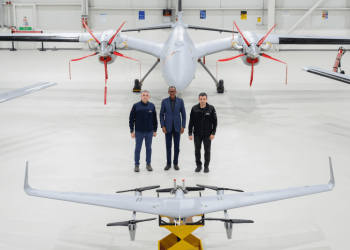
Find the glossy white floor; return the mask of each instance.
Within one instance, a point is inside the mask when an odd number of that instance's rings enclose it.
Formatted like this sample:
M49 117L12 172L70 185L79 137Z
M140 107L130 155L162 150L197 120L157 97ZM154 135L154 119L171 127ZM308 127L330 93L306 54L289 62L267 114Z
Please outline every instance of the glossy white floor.
M311 65L331 69L337 52L291 52L269 53L289 64L288 85L285 85L285 65L265 59L255 70L255 78L249 95L249 79L250 69L239 60L219 65L219 78L224 79L227 93L217 94L213 82L199 64L196 78L182 94L189 115L192 106L197 103L198 92L207 92L210 104L216 107L218 118L217 136L212 145L212 158L209 174L195 173L193 144L184 134L181 139L180 171L164 171L165 161L165 147L164 136L160 131L153 143L152 172L147 172L143 162L140 173L133 173L133 158L134 142L130 137L128 125L129 113L133 103L139 101L139 95L131 92L134 79L139 77L138 64L121 59L109 67L108 96L107 106L103 105L104 74L102 65L92 58L72 63L72 81L68 77L68 60L91 53L87 51L19 51L15 52L1 51L0 66L1 70L0 91L3 92L44 81L58 82L57 86L4 103L0 104L0 249L12 250L25 249L42 250L129 249L157 249L157 241L169 233L158 227L158 221L139 224L135 242L130 242L127 227L106 227L107 223L131 219L131 212L27 196L23 191L25 163L29 159L30 172L29 180L32 187L39 189L104 193L112 194L119 190L159 184L164 188L173 186L172 179L185 179L188 185L202 184L215 185L254 191L327 183L329 179L328 155L332 157L336 183L335 189L331 192L243 208L229 211L231 218L255 220L255 224L235 225L232 240L227 240L222 222L207 222L205 227L197 230L194 234L202 239L205 249L276 249L331 250L347 249L350 244L350 183L350 86L301 71L302 66ZM167 89L159 65L145 82L144 88L150 91L152 100L159 112L161 100L167 96ZM141 60L143 75L155 61L153 57L136 52L124 53ZM214 55L206 58L208 67L215 73L216 59L238 54L234 52ZM344 70L350 74L350 56L346 54L343 60ZM151 218L156 216L138 213L137 218ZM157 196L154 190L145 192L144 196ZM208 215L208 217L224 217L222 212ZM214 195L215 191L207 190L201 195ZM142 161L146 154L142 150ZM198 196L197 192L188 196Z

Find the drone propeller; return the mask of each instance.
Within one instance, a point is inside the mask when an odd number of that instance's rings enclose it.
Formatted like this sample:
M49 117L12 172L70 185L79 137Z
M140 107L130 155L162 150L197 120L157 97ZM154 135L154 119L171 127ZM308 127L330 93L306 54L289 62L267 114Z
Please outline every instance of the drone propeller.
M220 187L212 186L198 184L195 186L211 189L216 191L223 190L227 190L239 192L244 192L243 190L233 189Z
M248 47L252 46L251 45L244 36L243 34L236 23L234 21L234 25L235 24L238 31L244 40Z
M260 55L266 58L280 62L286 65L286 85L287 83L287 79L288 67L287 63L284 62L270 56L266 54L263 53Z
M142 192L144 191L153 189L161 187L159 186L161 185L157 185L155 186L150 186L138 188L132 189L130 190L118 191L115 193L121 193L133 191Z
M111 52L108 49L118 33L126 22L124 22L119 28L117 31L110 39L107 43L107 47L106 51L102 51L103 55L98 59L104 64L105 76L105 81L104 102L105 106L107 102L107 83L108 75L107 66L108 62L112 61L112 57L109 55L111 54L140 62L140 80L141 78L141 62L138 60L125 56L124 55L114 51L115 52ZM93 38L100 46L101 42L95 37L93 33L85 22L86 21L82 20L83 25ZM100 54L100 52L96 52L96 53L81 58L75 59L70 60L69 65L69 74L71 80L71 71L70 62L73 61L78 61L94 55Z
M185 190L189 191L187 192L196 191L202 191L206 189L203 187L186 187ZM164 189L157 189L156 192L159 193L168 193L174 190L174 188L166 188Z
M140 222L150 221L152 220L156 220L156 218L149 218L151 219L137 220L132 220L120 222L110 223L107 224L107 226L129 226L129 224L136 224Z
M233 219L228 219L212 218L204 218L204 220L219 221L224 222L237 224L248 223L254 223L254 221L250 220Z

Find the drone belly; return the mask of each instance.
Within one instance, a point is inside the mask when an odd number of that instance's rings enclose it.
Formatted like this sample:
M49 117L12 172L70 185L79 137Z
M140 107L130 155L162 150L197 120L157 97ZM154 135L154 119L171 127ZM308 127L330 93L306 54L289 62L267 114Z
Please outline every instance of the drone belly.
M197 199L166 199L161 202L160 207L164 216L175 217L180 217L178 216L184 217L196 215L200 212L201 205L200 201Z

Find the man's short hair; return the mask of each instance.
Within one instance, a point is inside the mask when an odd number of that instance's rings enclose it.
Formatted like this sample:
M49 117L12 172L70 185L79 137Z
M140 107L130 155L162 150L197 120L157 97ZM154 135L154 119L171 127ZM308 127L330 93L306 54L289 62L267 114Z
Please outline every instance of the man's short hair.
M199 97L203 96L201 97L206 96L207 99L207 94L203 92L199 94Z
M176 87L174 86L170 86L168 89L169 92L171 88L175 88L175 92L176 91Z
M144 90L140 93L143 94L141 93L147 92L149 95L149 91L148 90Z

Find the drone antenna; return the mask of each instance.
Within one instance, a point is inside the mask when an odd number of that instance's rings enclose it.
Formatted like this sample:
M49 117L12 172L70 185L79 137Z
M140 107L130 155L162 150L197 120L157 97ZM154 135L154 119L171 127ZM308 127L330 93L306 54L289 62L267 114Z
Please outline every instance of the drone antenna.
M185 190L186 188L185 184L185 180L183 178L182 182L183 180L183 185L182 189Z
M174 179L174 188L175 190L177 186L176 185L176 179Z

